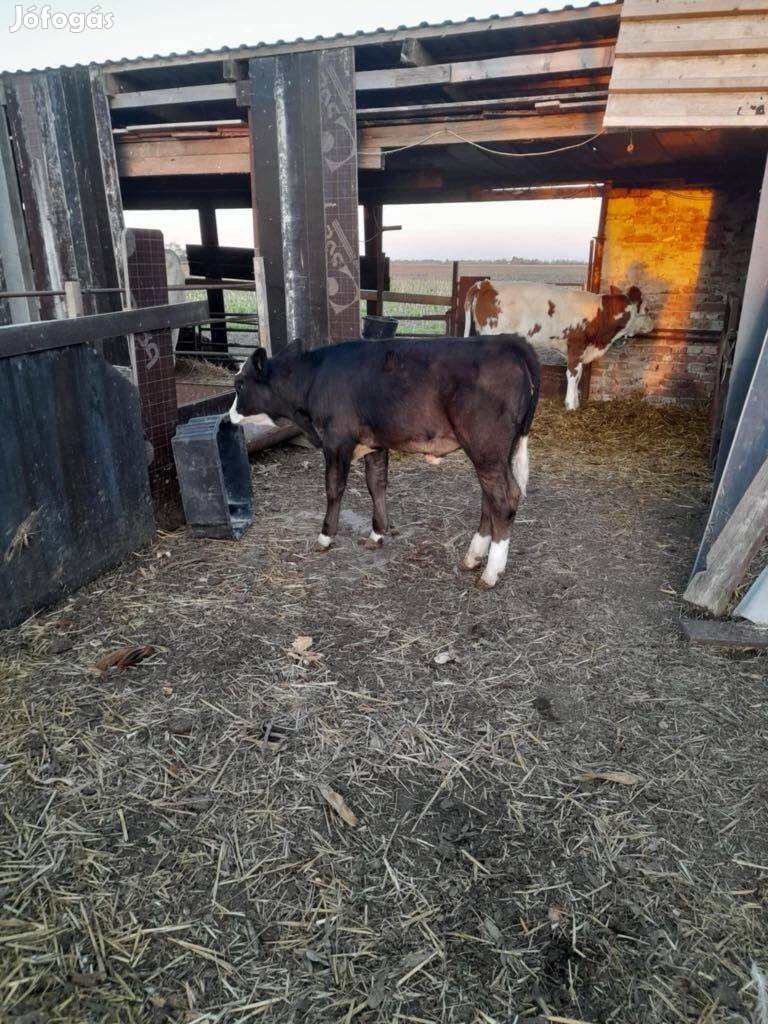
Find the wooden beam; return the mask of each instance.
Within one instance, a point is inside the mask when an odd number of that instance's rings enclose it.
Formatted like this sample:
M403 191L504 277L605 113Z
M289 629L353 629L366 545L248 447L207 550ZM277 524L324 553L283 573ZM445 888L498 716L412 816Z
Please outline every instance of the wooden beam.
M731 92L746 93L752 91L765 94L768 90L768 80L765 75L749 75L730 77L686 77L682 75L674 78L667 77L650 79L646 77L618 78L611 82L610 95L646 93L692 93L701 92L714 93ZM670 64L668 71L677 71L675 64Z
M403 41L401 47L400 60L400 64L410 67L433 65L435 61L422 42L416 38L410 38Z
M386 291L382 293L382 300L386 302L406 303L436 306L450 306L452 301L451 296L428 295L428 294ZM377 294L375 290L361 290L360 295L361 299L370 300L376 298Z
M554 26L577 29L594 25L598 31L610 32L621 14L623 4L616 2L580 8L524 14L479 19L475 21L401 28L384 32L374 31L353 35L259 45L226 51L156 57L104 63L99 67L102 73L124 74L132 71L195 64L214 63L235 57L244 60L286 53L294 53L352 46L356 48L401 42L409 38L418 38L422 40L451 38L465 36L488 38L490 34L509 29L521 31L547 29Z
M421 66L430 66L438 63L434 57L423 43L418 39L413 38L404 41L401 48L401 64L412 67ZM462 86L447 84L442 87L447 96L458 101L464 98L464 90Z
M681 627L684 634L691 643L729 649L768 649L768 629L729 621L717 621L702 619L693 619L681 618Z
M743 577L750 563L768 534L768 458L766 458L737 506L708 552L705 568L692 576L684 594L684 600L715 615L721 615L725 610L731 596Z
M575 49L480 60L428 65L418 67L357 72L356 87L357 92L437 85L443 85L502 79L539 77L548 75L565 74L588 70L604 70L613 67L614 46L595 46Z
M210 313L212 317L217 318L220 322L211 324L211 349L218 352L226 353L228 349L228 339L225 318L225 309L224 292L220 289L212 289L207 292ZM219 245L217 218L215 205L211 203L201 205L198 209L199 226L202 246L217 250Z
M591 111L464 120L458 123L451 120L428 124L409 124L365 127L358 132L358 160L360 169L381 169L383 151L429 138L425 145L456 144L461 141L451 132L456 132L464 139L477 142L556 140L596 134L602 128L602 110ZM194 135L190 138L180 131L175 137L137 139L116 135L117 162L121 178L187 175L251 174L248 135Z
M603 187L599 185L573 185L499 188L484 186L449 186L412 189L399 193L397 187L384 187L381 191L374 187L370 190L372 202L377 193L391 205L402 205L432 203L490 202L580 198L599 198L603 193ZM367 197L369 190L362 188L361 195Z
M768 3L764 0L662 0L625 0L621 16L622 23L633 21L652 21L706 17L730 17L740 15L768 14Z
M668 127L683 128L727 127L768 128L768 88L764 93L711 92L658 94L644 104L635 95L618 93L609 97L604 119L604 126L620 128L629 127L658 128Z
M181 105L195 103L225 101L230 100L234 102L236 98L236 86L232 81L198 86L189 86L165 89L144 90L133 92L123 92L110 96L110 109L117 110Z
M758 17L748 18L700 18L686 20L684 27L676 21L646 22L623 22L616 46L616 58L629 58L674 55L686 56L699 55L710 55L717 56L730 53L746 54L768 51L768 18Z
M200 323L208 320L208 302L203 300L176 304L145 307L67 319L52 320L0 327L0 359L41 351L114 338L126 334L137 334Z
M376 288L374 297L367 300L366 311L367 315L383 315L383 304L379 297L379 293L383 293L385 285L384 281L383 246L383 206L379 204L364 204L364 254L374 261L376 269Z
M580 101L604 101L608 95L607 88L570 93L563 92L525 96L518 95L489 99L449 101L430 103L380 107L358 108L357 113L358 124L369 122L387 120L405 120L432 116L442 114L456 114L477 112L486 110L515 109L534 109L537 104L555 100L564 103L576 103Z
M459 123L448 121L426 124L409 124L365 127L358 134L358 151L364 154L416 144L430 145L455 145L464 142L518 142L568 139L597 134L602 128L602 111L578 113L520 116L465 120Z
M360 154L362 153L358 152L358 168L362 170L382 170L384 166L382 153L378 151L371 151L373 152Z
M190 138L182 136L157 140L124 141L117 135L116 146L118 168L121 177L139 177L241 173L250 174L250 158L247 131L241 136L221 137L217 135Z

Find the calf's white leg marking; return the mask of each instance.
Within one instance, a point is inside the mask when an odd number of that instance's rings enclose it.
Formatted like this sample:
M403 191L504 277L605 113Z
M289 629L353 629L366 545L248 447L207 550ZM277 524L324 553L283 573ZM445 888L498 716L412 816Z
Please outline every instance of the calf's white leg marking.
M506 566L509 544L509 539L491 543L486 567L480 579L481 584L487 587L494 587L498 580L499 576L503 573Z
M239 424L245 417L237 412L237 396L236 396L232 406L229 411L229 415L230 421L234 424Z
M527 495L527 487L529 476L529 467L528 440L527 436L523 436L518 442L513 456L512 465L512 470L514 478L517 483L523 497Z
M330 547L332 543L332 538L320 532L317 539L317 544L321 547L326 549Z
M583 370L583 364L579 363L575 372L573 373L566 368L567 388L565 402L565 406L567 410L572 411L579 407L579 395L578 386L582 376Z
M463 566L470 570L476 568L487 554L491 544L491 540L490 536L483 536L479 533L475 533L465 556L463 560Z
M377 550L383 546L383 535L379 534L372 528L371 531L364 543L364 547L368 550Z

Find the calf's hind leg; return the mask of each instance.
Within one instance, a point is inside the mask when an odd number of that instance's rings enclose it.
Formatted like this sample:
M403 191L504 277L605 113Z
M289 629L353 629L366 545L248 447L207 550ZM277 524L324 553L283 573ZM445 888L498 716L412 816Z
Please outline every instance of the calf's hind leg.
M478 584L482 588L494 588L506 566L511 528L516 515L520 494L520 490L512 474L509 464L506 461L492 468L476 467L481 486L489 504L491 515L491 541L486 566Z
M373 550L381 547L383 542L383 536L388 530L387 500L386 496L388 471L388 449L382 449L371 452L365 456L365 472L366 482L373 504L372 530L365 543L366 548Z
M327 551L337 533L340 509L350 467L354 445L350 444L340 447L328 448L324 450L326 465L325 475L327 506L326 514L323 524L322 531L318 537L315 547L317 551Z
M474 570L487 555L491 544L491 515L490 504L483 490L482 496L481 515L478 530L473 536L468 549L461 563L461 568L468 570Z

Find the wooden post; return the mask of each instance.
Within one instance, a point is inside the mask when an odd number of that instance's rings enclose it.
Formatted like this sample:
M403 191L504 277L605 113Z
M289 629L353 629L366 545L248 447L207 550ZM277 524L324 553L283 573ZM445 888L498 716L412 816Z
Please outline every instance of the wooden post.
M171 443L178 421L178 409L171 330L164 328L144 333L133 333L131 341L131 359L135 383L139 393L142 420L147 448L149 480L157 522L165 528L171 528L183 521L178 484ZM158 230L125 228L123 240L129 309L168 304L168 297L163 234Z
M84 312L83 299L81 286L79 281L64 281L64 287L66 312L68 318L74 318L83 316Z
M605 240L605 229L611 184L607 182L603 191L597 232L591 242L586 284L586 290L597 294L601 293L603 260ZM580 398L582 402L588 401L590 394L593 363L584 365L580 387Z
M383 315L382 293L384 289L383 238L382 226L383 222L383 208L381 204L371 205L364 205L364 251L366 256L374 257L376 261L376 283L377 299L366 301L366 311L368 315Z
M459 296L459 261L453 261L452 266L451 305L449 316L446 322L446 334L452 336L456 336L458 332L458 320L459 312L458 308Z
M768 458L766 458L741 500L707 553L705 567L693 575L684 594L684 600L715 615L722 615L731 596L768 533Z
M224 320L225 309L224 294L223 290L216 289L208 292L209 306L211 317L220 318L220 322L211 325L211 350L215 352L228 353L228 340L226 324ZM219 243L216 215L216 208L212 205L199 206L199 220L202 245L218 247Z
M262 268L272 348L277 353L294 338L301 338L309 348L360 336L360 277L354 51L350 46L335 49L288 53L249 61L251 162L257 283Z

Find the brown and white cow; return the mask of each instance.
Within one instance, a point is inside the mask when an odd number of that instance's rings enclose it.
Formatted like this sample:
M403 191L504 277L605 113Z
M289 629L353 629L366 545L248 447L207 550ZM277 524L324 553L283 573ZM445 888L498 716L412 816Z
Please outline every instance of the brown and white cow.
M651 332L653 323L638 287L632 285L625 294L612 288L608 294L597 294L583 290L530 282L498 282L483 280L472 285L468 292L465 305L465 337L470 336L472 325L479 336L512 333L526 337L535 347L542 346L558 349L566 359L567 389L565 403L567 409L575 410L579 403L579 384L584 366L600 357L616 342Z

